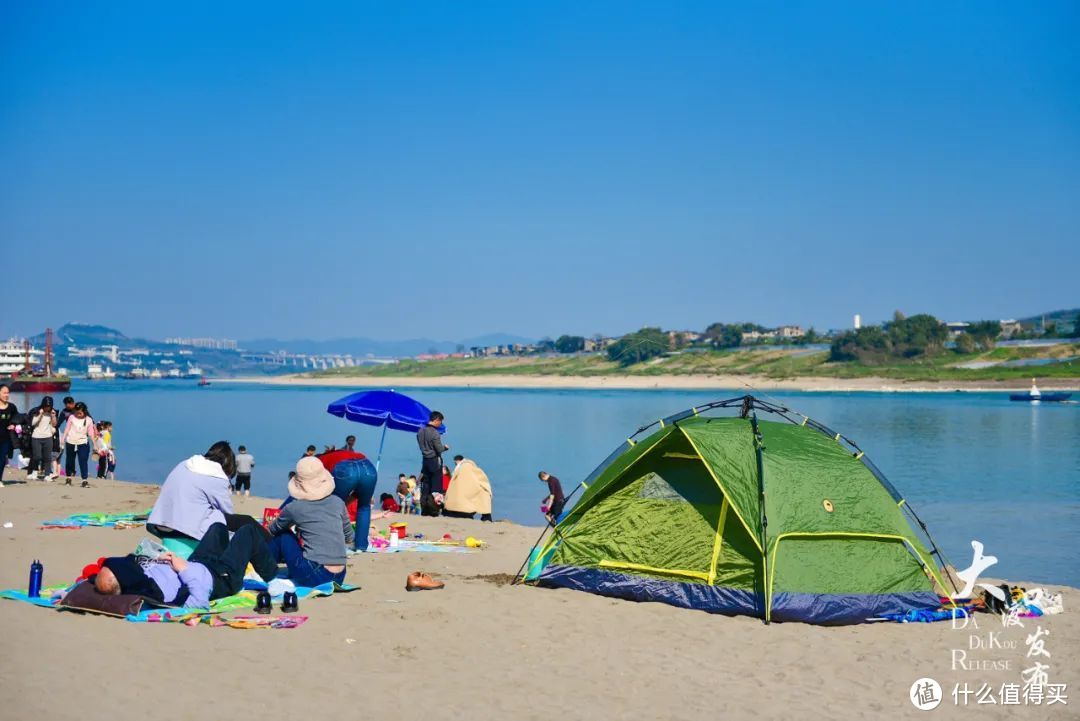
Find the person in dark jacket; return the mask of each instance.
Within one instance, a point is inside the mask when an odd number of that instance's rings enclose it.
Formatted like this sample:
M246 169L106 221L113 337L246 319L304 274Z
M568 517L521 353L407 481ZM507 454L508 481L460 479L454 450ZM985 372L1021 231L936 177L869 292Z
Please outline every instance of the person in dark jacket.
M549 491L549 495L546 501L548 508L546 515L549 522L552 526L557 524L567 501L559 479L545 471L539 471L538 476L541 481L547 484Z
M442 491L442 454L450 448L443 443L439 429L443 425L444 415L438 411L432 411L427 424L420 429L417 434L417 441L422 457L422 463L420 480L421 494L421 514L427 516L439 516L439 507L433 497L433 493Z
M11 457L16 446L17 437L15 431L15 426L20 424L22 419L15 404L10 401L10 387L6 384L0 384L0 487L2 487L4 471Z
M51 396L44 396L40 405L29 411L26 417L26 427L23 435L29 437L31 462L28 468L28 480L36 479L40 476L44 481L53 480L53 450L58 444L58 419Z

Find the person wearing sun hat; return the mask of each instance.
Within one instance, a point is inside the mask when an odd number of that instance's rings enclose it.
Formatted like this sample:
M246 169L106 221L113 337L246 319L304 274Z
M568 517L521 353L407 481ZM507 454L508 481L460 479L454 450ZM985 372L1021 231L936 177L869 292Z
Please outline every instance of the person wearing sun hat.
M290 579L298 586L313 587L329 582L343 583L346 570L347 544L353 543L354 533L344 501L334 494L335 484L333 477L317 457L304 457L296 464L295 475L288 481L288 491L291 498L283 507L268 529L272 537L270 547L277 560L287 566Z

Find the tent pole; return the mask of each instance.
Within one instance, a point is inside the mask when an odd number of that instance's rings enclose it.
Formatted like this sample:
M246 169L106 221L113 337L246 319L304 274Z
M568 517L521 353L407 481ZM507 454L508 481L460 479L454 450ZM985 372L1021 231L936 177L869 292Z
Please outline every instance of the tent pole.
M549 531L551 531L562 540L562 536L558 531L555 525L548 523L543 529L540 536L534 544L524 562L515 575L514 581L512 585L519 583L518 579L524 577L523 573L530 560L532 553L541 543ZM581 482L566 498L567 503L583 487L585 482Z
M375 466L377 471L378 471L386 435L388 425L384 423L382 432L377 456L377 460Z
M750 417L756 455L756 462L758 475L761 533L763 585L764 617L765 626L770 624L770 595L768 567L767 520L767 515L765 505L765 489L762 450L763 450L763 439L758 425L757 412L753 412Z

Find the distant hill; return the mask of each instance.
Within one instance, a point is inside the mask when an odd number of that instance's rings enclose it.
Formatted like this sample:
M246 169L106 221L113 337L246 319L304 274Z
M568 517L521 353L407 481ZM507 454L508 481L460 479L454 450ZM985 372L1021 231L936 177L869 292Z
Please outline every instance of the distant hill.
M1020 323L1040 323L1045 316L1046 322L1058 322L1064 320L1070 323L1075 322L1076 318L1080 315L1080 308L1074 308L1070 309L1056 310L1019 319Z
M100 325L77 323L72 322L65 324L54 331L55 342L58 346L77 345L83 346L94 345L110 345L127 346L133 344L140 343L140 340L129 338L119 330ZM44 332L30 339L35 345L42 345L44 341Z
M1080 315L1080 308L1051 311L1018 320L1023 326L1033 328L1040 328L1044 320L1048 324L1053 323L1057 325L1059 332L1075 334L1080 334L1080 327L1078 327L1077 320Z
M238 342L241 348L248 351L280 351L317 355L352 354L355 358L370 355L381 357L408 357L430 352L453 353L460 344L466 348L520 343L524 344L533 343L534 339L506 333L494 333L454 341L420 338L400 340L381 340L363 337L343 338L325 340L264 338ZM55 330L55 344L58 349L74 346L84 347L116 345L122 350L140 347L156 349L173 348L162 341L130 337L119 330L102 325L68 322ZM31 342L40 347L44 344L44 333L30 338Z
M505 333L496 333L453 341L422 338L388 341L363 337L343 338L324 340L296 339L290 340L267 338L240 341L239 346L248 351L277 351L282 350L292 353L323 354L349 354L355 357L371 355L381 357L408 357L431 352L452 353L460 345L467 349L476 346L487 346L520 343L533 343L533 339Z

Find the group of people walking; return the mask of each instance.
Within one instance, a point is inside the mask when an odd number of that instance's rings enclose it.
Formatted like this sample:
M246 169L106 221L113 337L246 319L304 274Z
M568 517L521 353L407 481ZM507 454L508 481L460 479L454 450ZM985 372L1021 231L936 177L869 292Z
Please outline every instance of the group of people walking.
M112 425L110 421L95 422L86 404L68 396L63 399L63 407L56 410L52 396L44 396L39 405L22 414L10 399L10 386L0 383L0 486L2 486L4 470L16 450L29 459L27 480L53 481L61 476L61 467L67 485L71 485L77 469L83 487L88 487L89 466L91 453L98 454L97 478L104 478L115 471L115 454L112 444Z

